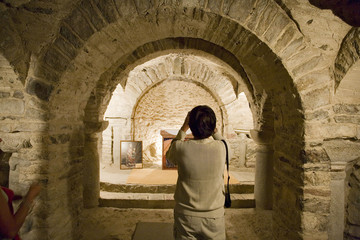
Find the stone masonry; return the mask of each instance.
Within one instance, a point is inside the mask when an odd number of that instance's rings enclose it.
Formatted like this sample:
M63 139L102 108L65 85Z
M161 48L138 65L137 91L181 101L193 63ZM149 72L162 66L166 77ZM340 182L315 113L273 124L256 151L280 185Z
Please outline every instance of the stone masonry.
M232 145L239 145L244 135L236 129L252 128L250 136L256 146L256 168L255 190L258 203L271 202L257 206L272 210L272 235L274 239L360 239L359 207L360 91L359 77L360 41L357 1L283 0L145 0L75 0L51 1L29 0L1 0L0 5L0 184L10 186L16 193L24 194L32 181L40 181L44 187L21 231L22 239L82 239L82 233L79 227L80 216L84 208L97 207L99 197L99 162L106 159L104 152L111 150L111 131L119 133L116 138L140 139L147 143L155 134L151 132L160 127L178 128L190 103L178 104L172 124L162 120L163 113L156 115L156 111L177 105L175 101L155 102L161 99L170 99L174 91L183 97L189 96L194 101L205 101L216 109L223 133L234 139ZM105 118L113 96L117 97L117 91L129 92L126 99L122 98L118 110L123 114L120 119ZM244 97L248 102L253 121L240 122L244 108L236 101ZM191 91L184 90L191 85Z
M242 142L237 135L235 129L240 129L249 132L253 125L252 115L248 103L244 94L236 96L231 85L215 80L225 78L224 73L221 69L210 71L208 66L198 66L193 68L198 70L187 71L193 76L185 76L180 72L176 73L175 67L177 61L189 62L188 66L200 65L196 58L182 54L178 56L174 55L155 59L152 64L140 65L131 72L125 90L120 86L115 90L104 118L111 122L103 135L103 143L102 162L107 163L114 163L115 167L119 167L119 140L130 140L143 141L143 160L146 167L161 167L162 149L162 138L159 130L168 129L177 130L181 126L184 116L190 109L198 104L209 104L217 113L218 129L223 132L230 140L235 154L231 165L238 167L253 166L253 146L248 144L248 155L245 164L245 155L242 163L239 162ZM139 85L139 80L144 72L145 68L147 72L153 70L159 72L163 71L172 72L171 77L174 81L157 83L153 80ZM213 90L209 93L196 83L181 83L194 78L198 81L202 79L201 75L217 75L211 85L209 79L206 84ZM142 89L134 92L135 87L139 87ZM151 89L153 81L157 85ZM170 70L174 65L174 71ZM219 103L217 103L217 99L221 99ZM224 116L229 120L223 120ZM223 106L220 110L218 105ZM141 94L142 90L146 93ZM159 73L165 75L168 73Z

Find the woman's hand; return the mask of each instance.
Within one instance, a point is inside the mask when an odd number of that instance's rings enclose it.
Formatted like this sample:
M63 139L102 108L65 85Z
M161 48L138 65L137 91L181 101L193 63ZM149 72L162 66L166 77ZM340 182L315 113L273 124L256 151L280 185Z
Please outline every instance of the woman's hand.
M189 118L190 112L188 112L183 124L181 128L182 131L186 133L186 132L189 128Z
M35 183L36 184L32 184L29 189L26 195L24 200L28 201L30 203L33 201L40 192L41 190L41 186L39 184Z

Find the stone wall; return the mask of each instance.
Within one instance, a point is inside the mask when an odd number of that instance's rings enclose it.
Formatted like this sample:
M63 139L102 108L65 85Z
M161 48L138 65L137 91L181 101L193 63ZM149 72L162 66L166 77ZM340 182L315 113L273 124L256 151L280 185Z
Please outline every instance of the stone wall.
M183 122L187 111L191 110L195 106L201 104L209 105L215 112L217 117L218 129L225 129L232 132L225 133L228 137L235 154L231 165L236 168L248 166L254 167L254 149L251 144L251 140L247 138L241 138L235 133L234 129L241 129L249 131L252 124L252 116L245 96L243 95L221 110L218 103L209 92L202 88L194 82L190 82L179 79L174 79L161 82L146 92L138 101L135 106L129 105L131 97L131 92L127 92L127 89L122 90L120 85L113 95L104 118L109 121L109 127L103 132L102 153L102 162L106 164L114 163L115 167L119 167L119 158L120 154L119 143L122 140L130 140L143 141L143 159L144 167L161 167L162 151L162 138L160 134L160 130L171 129L175 130L179 129ZM248 147L248 152L241 153L240 149L243 145ZM228 116L228 120L224 121L222 116ZM239 157L241 154L245 154L246 156ZM224 122L229 122L225 127ZM228 115L226 111L231 110ZM133 118L130 117L133 111ZM239 158L243 159L241 163Z
M217 127L221 132L223 128L223 122L222 118L224 114L215 100L208 92L198 86L194 83L172 80L174 81L165 81L153 88L142 97L135 108L134 121L134 140L143 140L144 155L144 167L148 167L155 163L156 165L161 166L162 156L162 138L159 131L168 129L179 130L186 116L187 112L191 110L195 106L204 104L210 106L215 112L217 119Z
M0 50L6 61L1 60L0 121L0 132L3 139L1 150L11 153L10 162L10 184L17 192L24 192L27 185L34 180L42 180L46 185L35 211L33 224L26 227L27 239L79 239L77 224L83 202L82 189L96 189L98 177L88 174L89 182L81 184L85 162L95 167L98 162L96 138L89 133L84 134L84 122L102 122L102 106L118 84L127 87L128 69L154 58L154 54L181 49L195 50L208 54L196 60L176 65L173 72L193 76L192 81L199 76L199 72L204 73L199 79L211 80L211 92L218 93L214 86L232 86L220 90L225 100L232 99L239 94L239 89L245 88L254 118L254 128L274 136L274 178L273 233L276 239L328 239L329 208L331 196L331 173L336 157L346 163L352 161L346 142L350 142L358 147L359 131L358 104L351 101L358 98L359 91L350 91L355 97L350 99L346 93L339 98L347 98L348 102L333 102L337 88L353 66L359 61L359 32L328 11L317 9L306 1L249 1L245 0L203 1L127 1L70 0L56 1L18 1L0 1ZM204 69L209 63L210 55L228 64L224 76L232 75L229 81L222 81L221 75ZM140 78L154 83L153 79L166 80L166 76L157 73L168 73L144 69L143 73L148 78ZM353 219L357 211L350 203L347 230L352 235ZM140 96L148 85L136 80L130 88ZM330 156L326 143L331 143L336 156ZM356 177L359 170L355 167L350 175ZM99 107L86 109L90 102ZM130 136L125 131L124 137Z

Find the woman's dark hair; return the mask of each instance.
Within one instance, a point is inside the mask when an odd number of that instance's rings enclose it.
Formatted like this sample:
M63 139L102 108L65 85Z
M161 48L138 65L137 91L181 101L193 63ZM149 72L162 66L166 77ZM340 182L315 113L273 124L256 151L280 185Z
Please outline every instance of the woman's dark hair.
M213 133L216 126L216 117L214 111L209 107L205 105L199 105L191 110L189 117L189 126L191 130L194 137L200 139L206 138L211 136Z

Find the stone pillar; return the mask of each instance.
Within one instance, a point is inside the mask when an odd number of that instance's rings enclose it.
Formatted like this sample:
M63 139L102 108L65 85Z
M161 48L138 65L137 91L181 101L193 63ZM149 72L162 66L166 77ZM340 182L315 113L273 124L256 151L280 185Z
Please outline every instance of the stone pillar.
M85 151L83 171L83 183L84 187L83 194L84 208L90 208L96 207L99 205L100 191L100 171L98 141L99 137L101 137L101 132L106 129L109 123L106 121L102 122L94 123L85 123L85 142L84 151Z
M345 185L346 171L345 173L346 163L344 162L332 162L331 167L331 182L330 186L331 190L330 218L329 240L342 240L344 235L344 230L345 208Z
M244 130L236 129L235 132L240 139L239 148L239 152L238 156L239 162L240 167L245 167L246 160L247 142L246 144L247 135L249 132L248 130Z
M273 190L273 144L272 146L273 135L263 132L256 130L250 130L250 134L253 140L258 144L257 149L256 155L255 178L255 190L254 188L256 208L260 209L271 210L272 208L273 198L272 194Z

